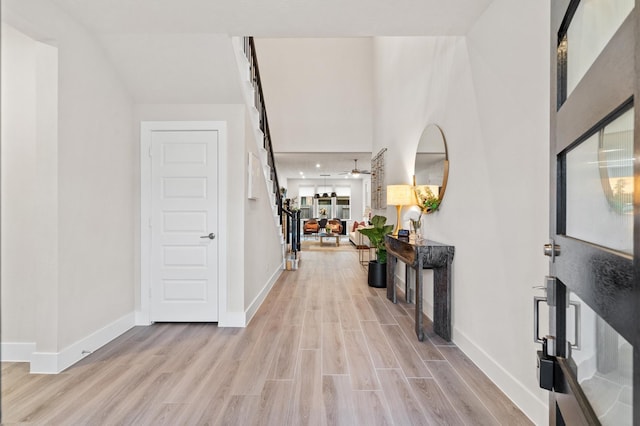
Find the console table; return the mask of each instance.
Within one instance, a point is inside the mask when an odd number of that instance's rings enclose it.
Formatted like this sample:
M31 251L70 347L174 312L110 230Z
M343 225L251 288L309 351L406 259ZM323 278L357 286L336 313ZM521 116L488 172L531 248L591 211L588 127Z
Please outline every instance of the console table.
M395 268L398 259L405 263L407 272L409 268L415 269L415 288L415 332L420 341L424 340L422 312L423 308L423 286L422 269L434 269L434 303L433 324L434 332L447 341L451 341L451 266L454 255L455 247L428 240L424 240L420 242L411 242L406 238L400 238L388 235L384 237L387 253L387 296L393 303L397 303L395 280ZM405 280L409 279L407 274Z

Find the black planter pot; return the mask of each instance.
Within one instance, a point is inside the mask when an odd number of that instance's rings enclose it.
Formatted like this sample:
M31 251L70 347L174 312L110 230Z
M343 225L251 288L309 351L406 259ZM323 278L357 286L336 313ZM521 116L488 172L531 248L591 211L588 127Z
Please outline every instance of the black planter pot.
M386 288L386 263L381 264L374 260L369 261L368 270L368 285L372 287L381 288Z

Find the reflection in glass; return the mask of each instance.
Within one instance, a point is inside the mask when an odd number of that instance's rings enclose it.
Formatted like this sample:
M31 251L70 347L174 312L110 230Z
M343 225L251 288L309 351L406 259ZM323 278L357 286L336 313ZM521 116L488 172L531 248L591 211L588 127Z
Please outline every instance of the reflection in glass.
M633 211L633 110L629 110L617 120L606 127L602 133L599 149L599 168L604 192L611 207L617 212L631 215Z
M446 156L444 153L417 153L416 156L415 168L416 172L416 183L432 185L439 187L442 185L444 173L444 167Z
M632 108L566 154L566 235L626 253L633 253L633 137L633 108Z
M567 32L568 51L567 64L567 94L570 94L599 55L634 7L634 0L617 0L613 1L591 0L581 0L572 20Z
M416 185L428 185L443 186L445 170L445 163L447 156L444 138L439 127L435 125L428 125L425 129L420 139L416 152L414 169Z
M571 359L575 365L575 372L582 389L599 419L602 424L619 426L632 424L633 366L633 347L575 294L570 294L570 300L572 304L567 313L567 332L568 340L574 343L578 334L580 335L580 349L571 349ZM580 333L575 332L575 305L579 305L580 315Z

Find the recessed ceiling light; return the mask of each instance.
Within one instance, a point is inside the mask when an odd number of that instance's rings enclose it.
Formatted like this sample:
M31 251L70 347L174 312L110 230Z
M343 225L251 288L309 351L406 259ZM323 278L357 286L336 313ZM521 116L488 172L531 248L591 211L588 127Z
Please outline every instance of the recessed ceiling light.
M302 176L304 173L301 171L298 173Z
M318 164L320 163L316 164L316 168L320 168L320 164Z

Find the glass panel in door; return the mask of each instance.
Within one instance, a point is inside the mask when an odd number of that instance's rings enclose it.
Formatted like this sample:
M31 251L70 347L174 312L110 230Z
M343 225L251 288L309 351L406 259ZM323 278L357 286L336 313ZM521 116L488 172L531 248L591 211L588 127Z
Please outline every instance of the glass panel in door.
M631 344L621 336L617 332L574 293L570 293L570 304L566 311L567 325L567 340L571 346L570 357L576 378L595 413L602 425L621 426L632 424L633 404L632 400L633 390L633 349Z
M633 165L634 161L633 150L634 109L631 108L566 153L566 235L629 254L633 254Z
M567 55L567 95L571 94L574 89L625 19L634 7L634 0L616 0L612 1L592 0L581 0L572 19L566 35Z

